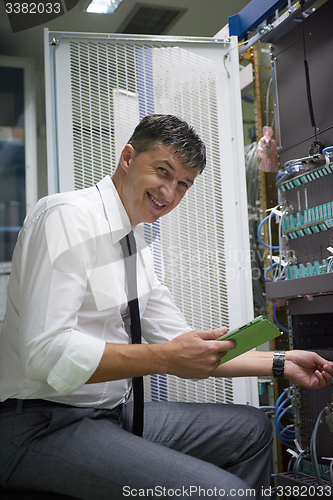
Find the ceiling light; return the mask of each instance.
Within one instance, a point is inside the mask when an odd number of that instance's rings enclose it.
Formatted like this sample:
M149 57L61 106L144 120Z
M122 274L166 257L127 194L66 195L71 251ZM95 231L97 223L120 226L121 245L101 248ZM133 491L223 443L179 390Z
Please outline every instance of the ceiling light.
M86 9L86 12L91 13L108 14L112 14L117 8L121 2L123 0L92 0L92 1L88 6Z

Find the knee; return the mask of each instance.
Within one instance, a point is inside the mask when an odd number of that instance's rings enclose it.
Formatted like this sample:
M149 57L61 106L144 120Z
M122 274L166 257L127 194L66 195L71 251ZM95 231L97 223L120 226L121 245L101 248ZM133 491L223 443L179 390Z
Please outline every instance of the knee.
M272 425L269 419L265 413L261 410L257 408L251 407L252 432L254 440L258 440L263 446L267 446L271 445L273 438L273 430Z

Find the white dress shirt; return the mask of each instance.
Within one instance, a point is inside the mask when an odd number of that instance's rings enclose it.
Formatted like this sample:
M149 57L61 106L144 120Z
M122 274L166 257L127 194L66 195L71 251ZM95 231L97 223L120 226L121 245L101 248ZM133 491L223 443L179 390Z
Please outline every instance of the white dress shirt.
M129 218L111 179L108 175L94 187L73 192L56 194L41 199L26 218L13 255L11 276L9 281L6 313L0 338L0 401L10 398L31 399L41 398L77 406L112 408L128 399L132 381L126 379L94 384L85 384L97 368L103 354L106 342L126 344L131 341L125 327L125 317L127 302L125 268L119 241L131 230ZM187 324L184 317L175 305L167 288L161 285L154 274L152 257L149 249L142 238L136 233L138 252L137 276L139 301L143 338L149 343L165 342L191 329Z

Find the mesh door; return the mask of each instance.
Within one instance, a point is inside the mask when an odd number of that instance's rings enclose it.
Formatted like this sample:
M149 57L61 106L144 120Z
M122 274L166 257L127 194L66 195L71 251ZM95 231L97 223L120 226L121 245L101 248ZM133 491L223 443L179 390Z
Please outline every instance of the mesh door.
M225 234L225 206L222 178L221 137L227 128L221 121L221 101L217 81L217 71L221 71L214 60L203 53L203 48L169 42L154 42L150 40L101 40L81 37L67 40L68 77L56 75L57 87L62 84L62 92L68 93L65 83L70 82L71 119L66 122L59 107L58 114L58 129L67 126L67 140L72 140L72 176L75 189L91 186L116 168L121 150L126 143L139 119L150 113L170 113L184 119L192 125L205 142L207 149L207 167L176 209L153 224L144 224L141 229L153 252L156 274L170 290L192 328L208 329L222 325L233 326L230 322ZM146 398L156 400L235 402L233 379L212 379L196 382L169 376L153 376L146 379ZM225 121L229 119L230 108L224 107ZM62 145L60 139L59 143L60 159Z

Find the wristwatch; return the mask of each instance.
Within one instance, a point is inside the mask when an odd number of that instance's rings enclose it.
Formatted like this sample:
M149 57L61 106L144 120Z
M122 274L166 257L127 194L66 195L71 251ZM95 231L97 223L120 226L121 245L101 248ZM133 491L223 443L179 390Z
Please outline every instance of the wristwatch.
M272 369L274 378L279 379L283 379L284 377L284 371L285 355L285 351L283 350L277 350L274 352L273 359L273 364Z

